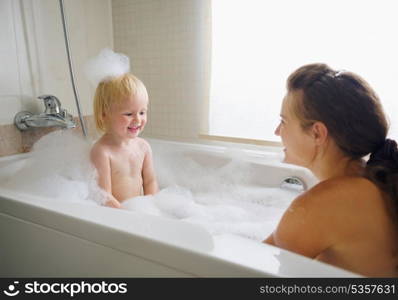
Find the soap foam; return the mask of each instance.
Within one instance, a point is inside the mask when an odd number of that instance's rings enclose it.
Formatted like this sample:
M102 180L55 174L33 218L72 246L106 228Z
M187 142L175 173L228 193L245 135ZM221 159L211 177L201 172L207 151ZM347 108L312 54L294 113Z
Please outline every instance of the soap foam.
M170 146L166 143L148 141L152 146L156 174L161 191L155 195L141 196L122 201L123 209L199 224L205 228L213 235L234 234L260 241L265 239L275 228L284 211L298 194L296 191L253 185L253 176L257 176L250 164L244 161L242 152L236 150L213 154L193 150L189 148ZM6 182L5 186L28 193L51 198L55 201L74 202L95 205L102 205L106 199L104 191L97 185L97 173L89 158L90 151L92 144L71 131L59 130L44 136L35 144L27 163L21 170Z
M91 147L91 143L85 140L79 135L70 131L62 130L58 130L46 135L36 142L24 167L2 184L6 187L32 194L51 198L55 201L76 202L88 204L102 204L105 200L105 194L99 187L97 183L97 174L96 170L90 161L89 155Z
M130 71L130 63L129 58L125 55L121 53L115 53L112 49L108 48L103 48L97 56L93 57L86 62L84 66L85 75L93 86L96 87L102 81L125 74Z
M156 171L161 191L153 196L142 196L127 200L122 203L123 208L199 224L204 227L213 235L228 234L236 234L255 240L262 241L273 231L284 212L291 202L299 193L298 191L252 185L253 179L256 175L253 171L252 165L243 160L244 155L240 150L227 151L214 155L187 150L181 150L175 147L153 142L152 147Z

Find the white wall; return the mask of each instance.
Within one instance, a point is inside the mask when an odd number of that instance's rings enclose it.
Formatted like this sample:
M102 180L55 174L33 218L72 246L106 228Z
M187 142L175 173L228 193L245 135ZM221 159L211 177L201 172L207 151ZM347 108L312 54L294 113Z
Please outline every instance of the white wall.
M54 0L24 0L20 1L6 0L0 0L0 56L2 68L0 68L0 124L11 124L16 113L21 110L29 110L33 112L41 112L45 107L35 98L42 94L53 94L61 100L63 107L77 117L77 111L70 78L65 47L59 2ZM93 90L84 76L82 66L87 59L95 55L104 47L113 47L111 0L64 0L68 23L70 44L74 64L77 88L80 95L82 110L84 115L92 114L92 102Z
M64 0L68 20L70 44L74 63L77 86L84 115L92 114L92 99L95 89L90 86L83 73L83 64L89 58L97 55L102 48L109 47L130 57L133 71L147 86L150 97L149 121L144 134L156 137L175 138L196 138L201 131L206 133L208 101L210 56L210 0ZM61 100L63 107L77 117L77 112L70 78L64 41L59 2L55 0L0 0L0 55L2 66L7 66L0 69L0 124L12 124L15 114L22 109L38 113L43 110L43 104L35 98L42 94L53 94Z
M210 56L210 0L112 0L115 51L124 53L130 57L133 72L142 80L148 89L150 100L149 117L144 134L156 137L170 138L195 139L202 129L206 131L206 118L207 114Z

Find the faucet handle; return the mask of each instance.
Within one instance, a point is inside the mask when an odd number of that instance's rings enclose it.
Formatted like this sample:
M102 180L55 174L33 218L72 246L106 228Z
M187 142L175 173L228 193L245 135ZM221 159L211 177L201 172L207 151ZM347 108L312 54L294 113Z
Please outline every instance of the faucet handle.
M52 95L42 95L37 97L39 98L37 99L41 99L44 101L45 109L44 113L47 114L59 114L61 111L61 104L60 100L56 97Z
M61 109L61 116L65 119L73 119L73 116L71 114L70 115L66 109Z

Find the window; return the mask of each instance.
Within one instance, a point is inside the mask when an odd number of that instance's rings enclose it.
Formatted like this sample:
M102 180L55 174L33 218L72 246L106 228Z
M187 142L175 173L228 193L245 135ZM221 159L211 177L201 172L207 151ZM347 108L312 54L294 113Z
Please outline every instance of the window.
M306 0L212 0L212 62L209 119L209 134L214 135L274 141L280 141L273 133L279 121L280 106L285 92L286 79L291 72L302 65L315 62L323 62L336 69L343 69L357 73L370 83L380 97L391 124L390 136L398 139L398 92L396 88L398 80L398 46L397 37L398 23L395 0L340 0L330 1Z

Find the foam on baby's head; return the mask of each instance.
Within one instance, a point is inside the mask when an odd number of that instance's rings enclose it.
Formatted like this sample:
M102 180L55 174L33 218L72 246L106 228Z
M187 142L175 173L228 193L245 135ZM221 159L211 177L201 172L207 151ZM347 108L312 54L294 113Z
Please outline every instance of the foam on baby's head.
M117 53L112 50L108 48L105 48L96 56L87 61L85 65L85 72L86 76L94 87L97 87L99 83L105 81L110 80L113 78L118 77L130 71L130 63L129 58L125 55L121 53Z

